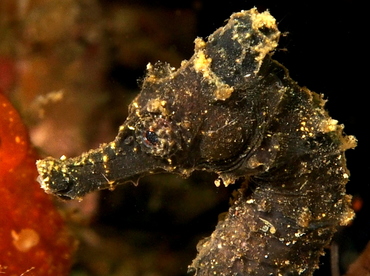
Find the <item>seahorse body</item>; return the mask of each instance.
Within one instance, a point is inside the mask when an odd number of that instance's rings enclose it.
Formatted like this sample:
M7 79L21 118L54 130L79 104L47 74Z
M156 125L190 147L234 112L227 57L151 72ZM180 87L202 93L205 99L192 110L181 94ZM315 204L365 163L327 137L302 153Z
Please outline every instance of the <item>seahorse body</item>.
M195 40L195 53L189 61L184 61L179 69L175 70L167 64L148 65L148 71L140 93L130 106L129 115L114 141L75 158L52 159L48 158L37 162L41 184L45 191L67 199L79 197L96 189L114 188L118 184L146 174L164 172L177 173L186 177L195 170L205 170L218 173L219 178L216 182L228 185L240 178L245 180L225 218L219 222L213 234L198 244L198 254L188 269L198 275L311 275L318 266L318 259L339 225L345 225L354 217L350 205L350 196L346 195L345 188L349 176L344 155L345 150L356 146L355 137L342 135L342 127L325 112L322 96L300 87L290 78L286 69L271 58L271 54L277 46L280 33L277 28L275 20L268 12L259 13L256 9L233 14L225 26L217 30L205 41L199 38Z

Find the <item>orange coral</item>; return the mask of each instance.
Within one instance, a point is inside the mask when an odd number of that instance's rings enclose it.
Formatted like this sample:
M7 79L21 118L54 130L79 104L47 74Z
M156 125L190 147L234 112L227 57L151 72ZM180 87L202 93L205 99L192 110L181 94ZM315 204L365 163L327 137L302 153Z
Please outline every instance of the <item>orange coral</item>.
M56 210L50 198L40 188L36 181L37 173L35 166L36 154L30 145L26 129L16 111L4 96L0 92L0 196L1 200L0 209L0 273L7 275L22 275L26 272L30 275L68 275L70 269L73 244L62 219L60 215Z

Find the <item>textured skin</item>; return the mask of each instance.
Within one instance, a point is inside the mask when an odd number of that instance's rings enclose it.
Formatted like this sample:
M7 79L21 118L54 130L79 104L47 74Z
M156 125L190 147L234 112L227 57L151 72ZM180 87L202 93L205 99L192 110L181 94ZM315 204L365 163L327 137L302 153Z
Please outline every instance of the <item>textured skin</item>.
M224 220L220 221L212 235L199 243L197 256L188 269L198 275L311 275L318 265L318 259L339 225L345 225L352 219L353 213L350 207L350 197L346 195L345 188L349 175L345 162L344 151L355 146L356 142L352 136L342 136L342 127L329 117L324 108L324 101L320 95L300 87L290 78L286 69L271 58L271 52L276 48L280 34L277 28L275 20L268 12L258 13L256 9L233 14L225 27L219 29L209 37L207 43L199 38L195 40L195 53L189 61L184 61L179 69L175 70L167 64L148 65L148 72L139 95L130 106L130 112L115 141L75 158L58 160L50 158L38 162L41 186L49 193L53 193L64 198L76 198L96 189L113 188L117 183L128 181L148 173L169 172L188 176L193 170L205 170L215 172L220 176L216 183L232 184L236 179L243 178L244 183Z

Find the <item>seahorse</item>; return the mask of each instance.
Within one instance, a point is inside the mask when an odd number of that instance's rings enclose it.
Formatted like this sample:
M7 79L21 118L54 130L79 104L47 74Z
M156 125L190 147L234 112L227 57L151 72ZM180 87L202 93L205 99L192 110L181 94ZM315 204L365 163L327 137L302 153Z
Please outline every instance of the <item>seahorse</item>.
M311 275L318 266L319 258L339 226L348 224L354 216L351 206L351 196L346 194L345 186L350 175L346 167L345 150L356 147L356 138L343 134L343 126L329 116L324 107L325 103L323 96L300 86L290 78L288 70L272 58L280 36L275 20L268 11L261 13L254 9L233 13L225 26L216 30L206 41L200 38L195 39L195 54L176 69L166 63L148 64L147 71L140 93L129 106L129 114L113 141L74 158L48 158L38 161L39 181L45 191L65 199L81 198L88 192L103 189L113 189L117 185L154 173L173 173L187 177L195 170L214 172L219 176L214 184L230 185L240 178L243 182L226 216L219 222L211 236L201 241L197 246L198 254L189 267L189 271L198 276L207 275Z

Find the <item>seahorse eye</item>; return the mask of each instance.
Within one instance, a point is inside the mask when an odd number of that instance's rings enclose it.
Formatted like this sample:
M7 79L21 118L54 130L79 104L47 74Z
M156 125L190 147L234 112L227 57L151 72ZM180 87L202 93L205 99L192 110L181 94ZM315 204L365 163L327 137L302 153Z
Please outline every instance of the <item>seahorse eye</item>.
M166 157L166 158L170 156L180 149L181 149L181 136L176 125L171 122L171 118L167 118L154 114L149 114L146 116L142 116L140 121L137 126L136 137L137 141L142 145L142 149L146 152L153 155L157 156Z
M158 145L160 141L159 142L159 138L158 136L155 132L151 131L146 131L145 136L144 134L144 139L147 143L151 143L149 144L156 146L154 145Z

